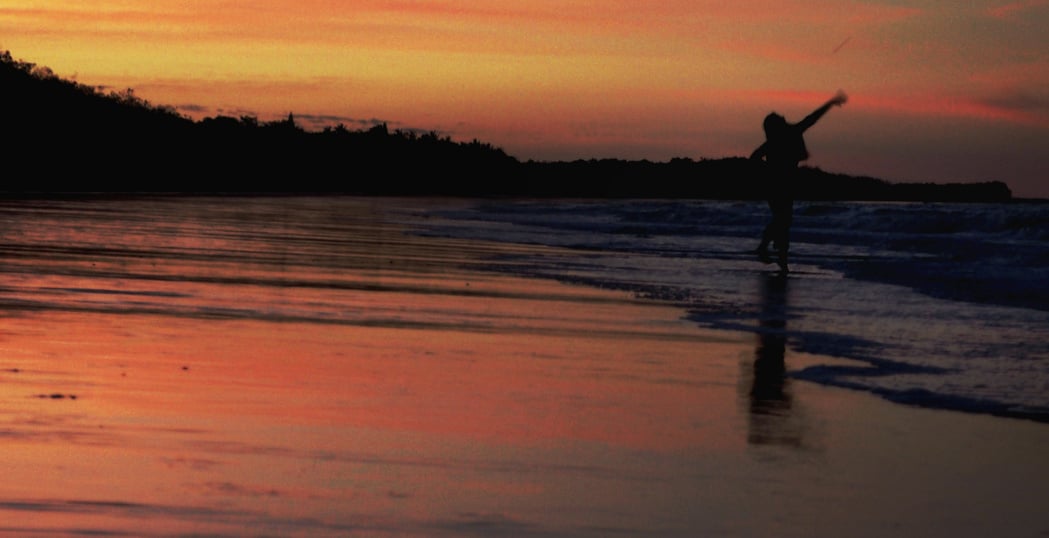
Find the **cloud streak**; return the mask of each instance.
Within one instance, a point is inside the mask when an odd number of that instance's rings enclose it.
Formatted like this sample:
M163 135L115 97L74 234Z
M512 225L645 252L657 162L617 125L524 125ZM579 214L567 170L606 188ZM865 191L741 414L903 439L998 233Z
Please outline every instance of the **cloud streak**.
M998 19L1007 19L1019 16L1036 9L1049 7L1049 0L1024 0L991 7L986 12L992 17Z

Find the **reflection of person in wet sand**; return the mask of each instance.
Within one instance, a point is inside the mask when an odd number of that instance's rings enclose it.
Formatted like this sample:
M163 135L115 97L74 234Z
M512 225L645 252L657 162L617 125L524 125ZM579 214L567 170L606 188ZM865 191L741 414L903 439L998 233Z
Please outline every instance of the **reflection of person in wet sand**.
M782 271L787 272L787 255L789 248L789 232L793 217L794 183L799 163L809 157L802 134L812 126L833 106L840 106L846 103L848 97L840 90L834 97L796 124L789 124L782 115L771 113L765 119L763 125L767 140L751 154L750 158L756 160L764 159L768 166L769 177L767 199L772 215L771 220L764 230L760 244L757 250L763 257L768 255L770 242L774 244L778 254L778 263Z
M767 274L762 277L762 300L758 331L758 340L755 350L752 373L748 396L748 442L755 445L770 444L801 446L804 427L795 409L785 366L787 302L787 276L783 274Z

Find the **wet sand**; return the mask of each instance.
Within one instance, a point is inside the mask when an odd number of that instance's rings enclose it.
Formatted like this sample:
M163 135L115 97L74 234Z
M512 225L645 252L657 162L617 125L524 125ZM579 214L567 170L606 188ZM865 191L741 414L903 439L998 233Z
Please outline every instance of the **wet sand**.
M343 233L360 234L339 246L347 263L286 285L258 285L274 272L245 282L246 267L211 267L208 278L153 278L109 287L131 297L119 310L84 300L66 308L27 308L16 295L31 280L36 289L98 291L101 277L65 270L41 278L8 261L2 274L7 306L0 328L0 456L0 532L7 535L252 536L1049 536L1049 429L1045 424L906 407L863 394L792 380L788 371L825 359L792 353L767 337L699 330L671 305L646 302L624 293L497 275L469 268L517 247L404 236L379 205L362 202ZM311 315L289 315L283 304L312 305ZM158 310L157 303L197 302ZM304 286L305 280L339 285Z

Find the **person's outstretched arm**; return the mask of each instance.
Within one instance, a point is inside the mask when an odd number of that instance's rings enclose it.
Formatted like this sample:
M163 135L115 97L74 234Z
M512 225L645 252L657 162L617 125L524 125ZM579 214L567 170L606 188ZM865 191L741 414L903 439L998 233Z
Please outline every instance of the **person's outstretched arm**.
M813 125L833 106L841 106L847 102L847 96L843 91L839 90L837 94L819 108L814 111L797 124L801 131L805 131Z
M750 156L750 160L760 160L766 156L767 152L767 141L754 150Z

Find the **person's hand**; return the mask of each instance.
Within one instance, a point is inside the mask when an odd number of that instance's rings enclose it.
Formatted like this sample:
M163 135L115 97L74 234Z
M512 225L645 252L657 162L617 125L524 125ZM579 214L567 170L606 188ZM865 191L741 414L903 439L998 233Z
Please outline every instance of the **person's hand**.
M844 91L838 90L837 94L830 100L830 104L837 106L841 106L847 102L848 98Z

